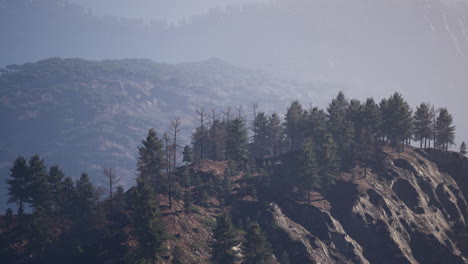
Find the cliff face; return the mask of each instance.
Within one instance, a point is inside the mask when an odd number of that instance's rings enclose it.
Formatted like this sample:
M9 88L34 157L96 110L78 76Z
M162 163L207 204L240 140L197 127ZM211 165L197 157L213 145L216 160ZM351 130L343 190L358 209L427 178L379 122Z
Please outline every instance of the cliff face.
M276 255L286 250L292 263L467 263L463 247L463 236L468 214L466 199L468 183L468 160L458 154L431 150L408 150L400 154L389 154L363 177L362 170L356 170L342 175L336 185L323 198L319 196L310 204L284 199L261 205L256 202L242 202L234 217L256 219L261 222L271 241Z

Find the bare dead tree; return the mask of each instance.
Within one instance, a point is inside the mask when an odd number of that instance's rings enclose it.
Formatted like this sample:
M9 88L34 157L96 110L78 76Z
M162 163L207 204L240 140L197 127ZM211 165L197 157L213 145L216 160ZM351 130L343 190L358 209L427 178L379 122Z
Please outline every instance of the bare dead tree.
M229 107L225 110L227 111L223 111L221 112L225 115L226 123L227 124L229 123L231 118L232 109L233 108Z
M104 168L104 176L107 178L109 187L109 197L110 215L110 219L111 225L112 227L113 215L113 192L114 188L116 188L121 179L121 177L117 175L114 171L114 168Z
M252 101L251 106L253 113L253 119L254 121L257 115L258 103L254 102L253 103Z
M105 192L105 188L101 187L103 186L98 186L94 191L94 195L96 200L97 208L97 215L99 220L101 220L101 199ZM102 228L99 228L99 252L103 251L102 250ZM103 222L99 221L99 225L103 224L101 223Z
M170 138L167 132L164 132L162 139L163 139L165 145L165 149L164 154L165 152L166 173L169 173L171 170L171 158L172 156L170 148L171 148L170 142Z
M204 108L200 108L202 109L196 109L196 112L199 117L201 126L200 137L200 160L203 160L203 144L204 132L205 118L207 117L207 113L206 113Z
M244 113L243 106L242 104L237 107L235 107L235 109L237 113L237 117L240 119L245 119L244 117Z
M179 145L177 143L177 136L180 131L180 128L181 122L179 117L178 117L173 121L171 123L171 131L173 134L173 143L172 148L173 156L173 160L172 165L173 163L173 168L175 169L177 165L177 150L179 147Z
M223 111L221 112L225 115L226 125L226 132L228 129L231 118L232 109L233 108L229 107L225 110L227 111ZM228 160L228 153L226 150L225 155L225 159Z
M170 142L170 138L167 132L166 131L163 135L163 139L165 143L165 147L166 167L166 173L168 181L168 188L169 206L171 210L172 208L172 197L171 170L171 161L172 155Z
M218 119L220 115L216 113L216 110L212 108L210 118L211 119L212 133L213 151L213 160L216 160L217 156L217 142L216 133L218 128L215 126L217 125L216 122Z

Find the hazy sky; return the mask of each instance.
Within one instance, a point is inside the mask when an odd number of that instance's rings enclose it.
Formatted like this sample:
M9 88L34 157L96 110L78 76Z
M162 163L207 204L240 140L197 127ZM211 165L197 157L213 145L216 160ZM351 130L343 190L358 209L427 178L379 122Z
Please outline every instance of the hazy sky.
M196 15L205 13L214 8L223 8L229 5L241 5L254 2L265 2L269 0L67 0L82 5L83 7L92 9L93 14L101 16L107 16L105 15L124 17L135 17L142 18L146 20L159 19L167 20L173 22Z

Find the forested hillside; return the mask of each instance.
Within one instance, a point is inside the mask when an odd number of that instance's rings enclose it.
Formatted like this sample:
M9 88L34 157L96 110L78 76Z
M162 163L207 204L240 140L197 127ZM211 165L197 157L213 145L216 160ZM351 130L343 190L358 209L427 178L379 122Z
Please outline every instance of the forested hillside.
M4 181L13 160L19 155L32 155L37 153L46 158L49 165L60 164L68 175L76 179L84 171L88 172L94 183L101 183L104 178L102 174L103 167L114 167L129 187L132 183L136 162L137 144L150 127L157 128L160 132L169 131L171 121L179 117L182 121L179 142L186 144L190 143L189 135L196 119L195 109L204 107L208 110L219 109L227 105L238 106L244 103L244 109L250 111L249 105L254 102L270 110L284 108L295 96L313 98L321 90L318 86L306 91L299 86L273 80L263 73L245 70L215 59L202 62L179 64L163 64L141 59L132 59L112 61L90 61L78 59L51 58L34 63L7 66L0 76L0 121L3 125L0 131L0 153L1 181ZM0 192L0 208L4 209L5 201L4 188Z
M106 187L94 185L85 172L76 180L65 176L60 166L50 166L38 155L16 158L7 181L10 202L17 205L14 211L9 208L1 219L1 258L11 263L293 263L441 263L465 263L468 208L466 201L468 193L466 146L460 148L460 154L447 151L456 138L452 115L444 107L436 110L425 103L416 106L414 113L401 94L396 93L376 104L372 97L363 102L347 99L341 91L324 110L314 106L305 110L298 101L291 101L282 121L277 113L266 114L256 106L250 134L242 108L208 112L202 107L196 110L199 120L190 143L185 146L179 144L180 123L178 119L172 122L170 133L162 133L150 128L138 146L136 187L125 190L120 184L121 179L112 168L105 168ZM26 207L32 208L32 214L23 212ZM178 155L185 165L178 166Z

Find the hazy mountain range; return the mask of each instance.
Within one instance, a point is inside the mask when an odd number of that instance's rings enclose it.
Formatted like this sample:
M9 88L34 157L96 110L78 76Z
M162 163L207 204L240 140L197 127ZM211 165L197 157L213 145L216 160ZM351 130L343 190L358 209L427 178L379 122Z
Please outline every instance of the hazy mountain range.
M205 14L195 16L176 26L164 21L147 22L133 18L101 17L77 5L58 0L1 0L0 5L0 29L2 33L0 65L18 64L56 56L92 59L149 58L155 61L173 63L206 60L213 57L220 58L231 63L254 69L261 69L283 79L312 82L319 81L348 87L352 94L362 99L367 96L381 98L396 90L404 93L413 105L422 101L447 106L453 113L456 121L462 120L464 113L464 98L468 96L466 85L468 81L468 7L465 1L413 0L374 1L322 0L278 0L214 9ZM468 133L468 124L456 123L462 134Z

